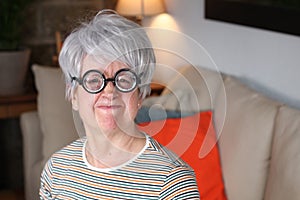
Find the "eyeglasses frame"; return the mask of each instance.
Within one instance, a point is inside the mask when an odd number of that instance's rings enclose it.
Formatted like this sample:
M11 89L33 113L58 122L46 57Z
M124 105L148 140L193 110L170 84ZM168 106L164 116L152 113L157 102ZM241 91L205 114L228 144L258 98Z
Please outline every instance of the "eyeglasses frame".
M115 74L113 78L106 78L104 74L103 73L99 71L94 69L86 71L83 75L82 78L75 77L70 75L71 79L71 82L75 81L79 82L77 83L82 86L88 93L95 94L99 93L104 90L108 83L108 82L112 82L115 88L119 91L124 93L128 93L134 90L134 89L140 85L141 81L138 75L132 70L127 68L123 68L123 69L118 70ZM115 81L119 73L124 72L124 71L128 71L132 73L134 76L136 80L136 84L129 90L123 90L119 88L116 84L116 81ZM87 74L91 72L95 72L98 73L102 76L103 82L99 90L94 91L90 91L88 88L87 89L83 83L84 78L86 75Z

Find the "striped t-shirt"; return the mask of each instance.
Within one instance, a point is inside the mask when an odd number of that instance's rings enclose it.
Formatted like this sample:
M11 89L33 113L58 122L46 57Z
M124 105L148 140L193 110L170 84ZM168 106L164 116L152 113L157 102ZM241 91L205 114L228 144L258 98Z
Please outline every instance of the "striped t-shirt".
M183 161L152 138L147 136L147 143L143 151L132 160L118 167L104 169L92 167L86 160L84 151L86 139L81 139L77 140L56 153L49 159L42 173L41 180L40 199L127 199L199 199L199 195L193 170Z

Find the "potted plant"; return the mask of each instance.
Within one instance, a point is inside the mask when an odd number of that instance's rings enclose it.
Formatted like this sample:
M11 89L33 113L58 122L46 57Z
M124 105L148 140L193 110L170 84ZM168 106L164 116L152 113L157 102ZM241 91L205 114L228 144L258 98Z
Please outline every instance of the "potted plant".
M22 94L25 90L25 86L24 86L29 63L30 53L30 49L21 46L20 44L23 25L23 20L25 20L24 14L25 8L34 0L0 0L0 96L4 96Z

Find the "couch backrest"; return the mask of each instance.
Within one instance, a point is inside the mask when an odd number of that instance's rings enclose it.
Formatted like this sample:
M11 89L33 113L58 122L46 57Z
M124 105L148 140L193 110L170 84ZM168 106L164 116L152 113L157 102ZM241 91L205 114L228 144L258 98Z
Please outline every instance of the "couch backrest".
M50 67L37 65L33 65L32 69L34 73L36 87L38 91L38 113L41 125L43 136L42 146L43 160L44 164L54 152L60 149L68 144L72 141L79 137L76 131L73 120L73 116L70 102L65 100L65 85L62 72L60 68L54 67Z
M265 200L300 199L300 192L299 188L300 184L300 110L294 109L290 107L286 106L282 106L276 119L275 127L273 144L271 156L271 161L269 178L267 183L267 187L265 196Z
M226 96L226 115L224 125L219 136L219 143L221 158L223 173L227 195L230 200L237 200L241 199L246 200L263 199L264 195L265 187L268 178L270 163L273 134L275 125L275 119L277 115L280 104L249 88L236 79L230 76L225 76L224 81ZM222 101L219 105L217 102L215 109L219 109L224 110Z
M166 89L162 92L162 95L172 94L177 101L180 100L178 109L185 111L205 110L209 110L213 108L216 96L221 88L223 87L223 83L222 74L205 68L195 67L189 65L181 68L178 72L177 76L172 79L168 84ZM198 100L201 99L201 101Z

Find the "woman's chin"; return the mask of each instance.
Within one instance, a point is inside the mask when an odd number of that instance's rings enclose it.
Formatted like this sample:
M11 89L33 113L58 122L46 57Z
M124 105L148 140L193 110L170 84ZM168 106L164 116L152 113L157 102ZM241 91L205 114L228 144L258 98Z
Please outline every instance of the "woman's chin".
M110 130L115 130L117 128L117 124L115 118L113 117L105 117L107 118L100 117L102 118L96 118L99 128L104 131L105 130L109 131Z
M102 131L107 132L114 131L117 129L118 129L123 132L127 132L128 131L128 127L131 127L132 124L131 123L133 120L128 119L131 117L124 117L124 113L116 112L103 112L98 111L100 112L96 112L96 120L99 127Z

